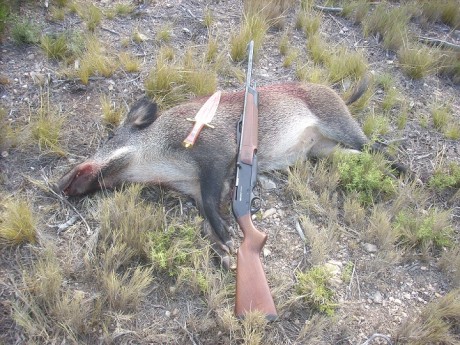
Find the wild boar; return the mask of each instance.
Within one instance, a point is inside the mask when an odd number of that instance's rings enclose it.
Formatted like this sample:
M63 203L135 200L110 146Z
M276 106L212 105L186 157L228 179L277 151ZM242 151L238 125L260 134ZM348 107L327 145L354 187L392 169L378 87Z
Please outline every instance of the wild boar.
M57 189L68 196L82 195L101 188L111 188L123 182L133 182L164 185L190 196L195 200L202 214L210 224L212 241L226 251L231 247L231 240L226 223L220 213L221 197L228 192L231 180L234 176L237 150L236 127L243 110L244 91L222 93L220 103L212 123L215 128L203 130L194 146L188 149L181 144L193 126L186 119L195 115L207 98L197 98L174 107L159 114L156 104L146 98L139 101L132 107L124 122L111 138L89 159L73 168L58 181ZM318 157L328 156L338 148L355 152L361 151L369 141L358 124L352 117L344 101L330 88L322 85L298 83L285 83L259 87L259 119L258 160L259 172L263 172L287 168L298 160L311 156ZM365 90L362 83L349 100L357 100ZM405 168L397 164L400 171Z

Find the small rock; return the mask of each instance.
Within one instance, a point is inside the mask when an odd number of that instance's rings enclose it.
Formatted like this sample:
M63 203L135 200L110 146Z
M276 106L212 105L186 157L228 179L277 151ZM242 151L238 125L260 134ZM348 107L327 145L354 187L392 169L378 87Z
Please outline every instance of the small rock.
M165 316L169 318L170 316L171 318L171 313L168 309L165 313Z
M376 291L372 297L373 302L378 304L382 304L383 300L383 298L382 294L378 291Z
M35 55L33 54L29 54L27 57L28 60L34 60L35 59Z
M260 184L263 189L268 190L272 190L277 188L277 186L275 182L266 176L262 175L261 174L258 178Z
M324 263L325 268L329 270L333 276L337 276L340 275L341 271L341 268L338 266L334 264L329 261L325 265Z
M171 312L172 316L177 316L179 312L179 310L180 309L176 308L172 311L172 314Z
M265 219L275 214L276 213L276 209L275 208L271 208L267 210L263 213L262 218L263 219Z
M184 27L182 30L184 33L190 36L192 35L190 30L189 29Z
M263 256L265 257L269 257L267 256L271 255L271 251L268 249L264 247L263 250Z
M8 155L9 155L7 151L2 151L1 156L4 158L8 157Z
M365 250L369 253L373 253L377 252L378 249L376 245L368 243L364 243L363 246L364 250Z

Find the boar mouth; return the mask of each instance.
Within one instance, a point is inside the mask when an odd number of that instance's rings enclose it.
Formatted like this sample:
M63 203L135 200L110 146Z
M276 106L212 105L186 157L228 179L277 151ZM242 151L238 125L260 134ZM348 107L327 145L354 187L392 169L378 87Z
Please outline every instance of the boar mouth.
M99 178L101 173L101 167L97 163L93 162L86 162L78 165L71 170L60 179L56 186L56 190L59 192L69 196L75 196L87 194L100 188L99 182Z
M100 189L106 189L115 187L117 184L123 180L123 173L128 167L130 162L129 155L119 153L103 164L93 160L87 161L80 164L75 167L62 177L57 184L56 188L57 192L69 196L78 196L90 193Z

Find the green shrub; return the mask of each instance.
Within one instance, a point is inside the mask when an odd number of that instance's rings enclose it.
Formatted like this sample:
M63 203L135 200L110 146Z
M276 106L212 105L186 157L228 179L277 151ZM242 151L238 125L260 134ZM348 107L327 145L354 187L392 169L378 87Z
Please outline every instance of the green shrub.
M446 167L436 169L433 175L429 181L429 186L437 189L442 190L448 188L460 188L460 165L453 162Z
M341 152L337 152L334 156L334 161L340 176L340 183L347 192L358 191L360 201L365 204L371 204L377 196L390 196L395 194L396 182L390 177L385 174L385 171L390 170L387 163L379 156L365 152L358 154L350 154Z
M411 248L418 248L425 250L436 248L448 247L452 245L453 228L450 222L450 211L440 211L434 208L423 212L418 212L411 210L404 210L398 213L394 222L396 231L399 235L401 244Z
M334 315L337 304L335 301L335 295L330 286L330 281L332 275L328 268L323 266L316 266L305 272L298 272L296 275L297 278L296 293L313 309L326 314L330 316Z

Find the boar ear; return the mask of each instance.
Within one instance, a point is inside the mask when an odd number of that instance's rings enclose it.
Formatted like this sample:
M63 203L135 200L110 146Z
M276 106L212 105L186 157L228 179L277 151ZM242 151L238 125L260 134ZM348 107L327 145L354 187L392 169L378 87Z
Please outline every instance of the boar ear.
M127 116L126 123L138 129L142 129L149 126L150 124L154 122L157 116L157 104L145 97L134 104L131 108Z

